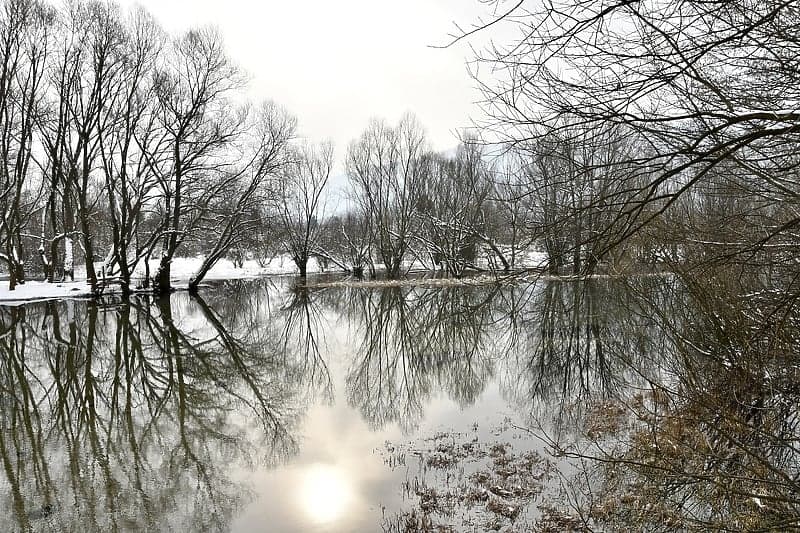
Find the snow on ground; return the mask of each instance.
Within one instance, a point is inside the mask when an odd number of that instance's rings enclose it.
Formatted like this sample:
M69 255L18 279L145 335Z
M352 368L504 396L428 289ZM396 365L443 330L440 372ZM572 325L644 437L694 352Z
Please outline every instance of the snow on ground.
M41 300L70 298L91 296L91 292L89 287L85 281L68 282L58 283L48 283L40 281L29 281L22 285L18 285L14 291L8 291L8 281L2 281L0 284L0 302L5 305L12 305Z
M8 280L0 280L0 304L12 305L41 300L58 299L90 296L91 292L85 280L85 268L76 268L75 277L81 281L48 283L41 281L28 281L24 284L16 286L15 291L8 291ZM246 279L274 275L295 274L299 271L288 256L276 258L262 266L255 260L246 260L240 269L227 259L221 259L206 275L205 280ZM174 288L186 289L189 280L202 264L202 257L193 257L189 258L175 258L172 263L171 276ZM316 260L310 259L307 272L312 273L321 272ZM154 274L158 267L158 260L151 260L149 273ZM134 277L143 277L145 270L143 266L135 270ZM97 277L102 277L101 271L102 263L96 263ZM105 292L114 292L111 287Z
M298 270L288 255L283 255L266 262L262 266L255 260L246 260L241 268L234 265L232 261L225 259L220 259L203 279L209 280L232 279L244 279L269 275L286 275L297 274ZM203 257L177 257L172 260L171 277L173 281L186 282L196 273L203 261ZM310 258L307 268L307 273L316 273L322 271L314 258ZM75 266L75 279L85 279L85 266ZM151 277L158 270L159 259L151 259L149 263ZM134 272L134 277L143 278L145 273L144 264L139 264ZM95 267L98 277L102 277L102 262L96 262ZM339 269L333 265L329 265L328 272L335 272Z
M261 266L256 260L245 260L241 268L234 265L232 261L225 259L219 260L204 278L205 280L238 279L253 278L267 275L298 274L298 269L288 256L279 256ZM173 281L186 282L195 274L202 264L204 258L200 257L182 258L173 259L171 270L171 277ZM320 271L318 264L314 259L309 259L308 272L315 273ZM150 260L150 274L154 274L158 268L159 260ZM144 266L136 268L135 275L144 276Z
M40 300L90 296L90 290L85 281L50 283L38 281L29 281L22 285L18 285L14 291L8 291L8 281L0 281L0 304L11 305ZM246 260L241 268L236 266L229 259L220 259L206 276L205 280L249 279L272 275L288 275L297 274L298 270L288 255L283 254L261 265L256 260ZM202 264L203 257L181 257L173 259L171 271L172 285L178 289L186 289L188 282ZM526 251L519 254L520 267L538 267L545 261L545 254L534 251ZM310 258L307 273L323 272L316 259ZM78 267L74 272L77 280L85 280L85 269ZM158 267L158 259L150 260L150 275L154 274ZM143 277L145 272L142 264L135 270L134 277ZM425 268L423 264L414 261L406 265L413 269ZM99 277L101 277L101 262L95 265ZM337 273L338 267L330 265L328 271Z
M532 250L520 251L518 253L517 262L521 263L520 266L527 268L543 268L547 266L548 260L548 255L544 252Z

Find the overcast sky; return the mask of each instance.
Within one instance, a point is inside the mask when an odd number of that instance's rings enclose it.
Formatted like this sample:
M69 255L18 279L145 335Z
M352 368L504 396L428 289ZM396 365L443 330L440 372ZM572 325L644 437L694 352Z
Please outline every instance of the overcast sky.
M194 26L212 24L220 29L231 57L251 75L251 92L254 99L270 98L285 106L298 117L301 134L315 141L331 138L337 146L337 153L341 155L350 141L358 136L372 117L383 117L394 122L406 111L413 111L425 125L434 149L447 150L456 145L455 130L469 125L470 117L477 112L474 103L479 98L465 66L469 51L465 44L442 50L428 45L446 43L456 21L467 26L486 9L476 0L309 0L301 1L189 0L122 0L122 5L142 4L171 33L180 32Z

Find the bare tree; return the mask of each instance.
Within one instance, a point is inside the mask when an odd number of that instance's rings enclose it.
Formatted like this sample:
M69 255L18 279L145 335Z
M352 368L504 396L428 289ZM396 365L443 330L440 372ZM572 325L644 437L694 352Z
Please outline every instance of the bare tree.
M491 173L492 190L489 198L496 210L496 216L501 227L498 231L499 237L509 248L507 259L510 268L516 267L522 251L529 249L536 242L534 221L535 211L533 204L533 198L527 176L528 157L523 154L522 150L507 150L495 160Z
M574 125L570 130L564 129L546 139L536 140L526 147L518 146L517 153L523 158L524 194L530 202L533 220L532 235L542 243L548 257L550 272L556 274L569 265L572 274L578 274L584 270L592 271L602 259L608 259L607 241L602 237L615 234L612 226L618 222L616 207L619 203L635 201L639 176L635 168L628 163L632 153L637 147L637 143L618 128L610 127L590 131L580 125ZM623 246L621 242L616 248L618 259Z
M422 241L436 264L440 264L452 275L461 276L466 268L476 268L480 249L485 245L491 248L507 270L509 265L502 252L489 234L487 220L488 197L492 189L488 173L488 166L484 160L481 146L468 139L458 147L455 157L432 154L425 156L426 178L421 185L425 191L420 200L418 210L424 229L416 234L416 238Z
M157 237L155 233L140 238L140 223L156 196L158 182L147 157L150 147L157 142L160 131L153 105L155 98L153 75L159 55L165 44L165 34L148 13L139 8L132 12L125 22L123 39L117 52L120 62L120 79L102 115L105 126L99 140L99 151L111 233L111 244L104 266L105 275L118 273L123 293L130 292L133 271Z
M390 278L398 278L402 271L402 264L408 252L411 238L415 231L415 216L420 196L425 167L421 158L428 150L424 131L414 115L406 114L394 129L382 121L374 120L360 138L349 146L346 165L348 177L354 189L355 199L362 214L369 223L373 242Z
M749 172L757 191L776 200L795 202L798 194L796 148L800 131L797 108L800 73L795 60L800 42L798 31L800 14L793 2L661 2L653 4L550 0L536 6L521 0L499 10L500 17L476 29L507 24L521 36L506 45L491 48L476 61L490 64L497 76L480 78L490 119L484 126L488 136L518 145L566 134L577 124L589 132L619 125L639 138L643 145L625 156L628 164L638 168L640 179L635 192L624 188L598 201L614 209L613 220L592 237L599 243L594 252L602 256L648 226L677 203L677 199L705 180L714 168L731 161ZM796 214L787 213L767 229L766 236L751 236L749 245L760 248L790 238L799 220Z
M48 194L41 226L39 253L47 280L53 282L57 270L61 270L62 278L68 277L74 281L74 239L78 232L75 227L74 199L72 181L69 177L75 161L71 128L72 116L70 110L71 93L74 79L77 75L78 50L71 26L66 22L64 13L59 13L56 37L47 71L46 112L40 115L37 126L41 135L44 152L43 172L46 176ZM60 241L64 242L63 252L59 260ZM49 240L47 234L48 225L50 230Z
M9 271L9 289L14 290L16 284L25 282L25 254L23 248L22 232L36 206L41 190L40 185L33 180L32 163L37 117L41 110L45 64L54 15L51 9L35 0L11 0L3 3L0 9L0 114L0 207L2 214L0 225L0 259L6 263Z
M201 221L204 209L224 175L231 172L233 163L226 152L245 126L246 112L231 112L231 98L242 85L243 81L238 70L226 56L219 34L212 29L204 28L190 31L172 42L156 73L157 114L164 132L161 141L147 157L161 188L160 208L163 216L159 238L162 244L161 258L155 277L155 290L162 293L170 290L171 263L181 243L192 233L195 224Z
M334 159L333 144L324 142L320 147L305 143L295 149L291 162L285 167L274 198L276 211L284 246L290 254L298 269L301 277L306 277L308 260L319 248L327 202L326 189L333 166Z
M123 75L125 32L119 9L117 5L86 2L77 2L70 5L65 15L62 33L63 44L57 70L61 74L56 80L60 113L64 114L57 122L48 144L60 143L59 155L64 159L55 164L64 172L64 197L70 205L64 211L74 211L75 222L82 246L87 281L94 292L98 290L95 260L96 215L102 195L102 184L95 173L101 166L100 150L102 141L108 132L113 113L108 113L119 96ZM72 258L68 249L64 263L70 266ZM66 246L71 247L69 237Z
M296 127L296 119L279 106L271 102L265 102L256 112L254 121L248 129L250 135L242 135L241 163L223 176L219 187L220 194L209 202L206 226L211 230L210 234L216 237L212 248L205 255L202 265L192 277L189 284L190 291L196 291L199 284L212 267L233 248L242 244L261 222L258 207L270 201L273 195L271 187L281 174L302 167L307 170L298 174L296 178L306 180L305 185L318 188L314 201L316 205L309 206L313 217L317 214L321 194L332 164L332 149L322 154L314 154L312 148L304 152L303 158L317 155L328 157L324 178L318 174L323 171L320 160L301 162L293 160L288 146ZM314 241L310 237L307 241L309 247ZM307 234L313 235L315 231L309 230Z
M365 269L373 265L370 256L372 248L371 231L368 221L361 212L348 211L343 214L330 217L325 222L323 240L324 251L329 261L333 262L345 272L349 272L359 278L364 275Z

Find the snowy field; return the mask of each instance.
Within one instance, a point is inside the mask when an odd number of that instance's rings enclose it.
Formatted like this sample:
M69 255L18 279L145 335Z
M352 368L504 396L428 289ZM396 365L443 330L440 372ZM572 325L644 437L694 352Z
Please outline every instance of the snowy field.
M30 280L9 292L7 280L0 281L0 301L6 305L40 300L83 297L91 296L90 288L85 281L85 267L78 267L75 272L76 279L82 281L49 283L37 280ZM262 267L254 260L246 260L240 269L227 259L221 259L209 272L203 280L246 279L274 275L297 274L297 268L288 256L283 256L274 259ZM176 258L172 262L171 277L175 289L187 289L189 280L202 264L202 257ZM308 267L309 274L321 271L315 259L310 259ZM158 260L150 260L150 275L155 273L158 267ZM134 277L144 277L144 266L136 269ZM101 262L95 265L99 278L101 274ZM109 287L108 292L113 292L113 287Z
M75 273L76 279L82 281L49 283L31 279L22 285L18 285L14 291L9 291L7 279L0 281L0 302L9 305L40 300L86 297L92 296L89 287L85 281L85 268L78 267ZM239 279L249 279L275 275L290 275L297 274L298 270L288 255L281 255L262 265L254 260L245 260L241 269L227 259L221 259L205 276L204 281ZM187 288L189 280L202 264L202 257L176 258L172 262L171 276L173 288L180 290ZM526 252L524 262L524 267L540 267L545 259L543 254L537 252ZM323 272L315 258L310 258L306 272L311 273ZM158 267L158 260L150 260L150 274L154 274ZM408 266L411 270L425 269L421 263L412 262ZM134 277L144 277L145 268L142 266L136 269ZM331 265L326 272L339 272L338 268ZM101 274L101 263L96 263L96 268L99 278ZM106 292L112 292L116 288L111 286Z

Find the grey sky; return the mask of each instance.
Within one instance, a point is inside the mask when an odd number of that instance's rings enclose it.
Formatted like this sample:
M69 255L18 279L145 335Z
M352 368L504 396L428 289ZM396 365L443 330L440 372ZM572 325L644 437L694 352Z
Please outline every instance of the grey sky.
M358 136L373 115L395 122L405 110L414 112L426 127L433 146L437 151L452 148L457 142L454 131L469 124L469 119L476 111L473 104L479 97L464 65L469 49L463 45L443 50L428 47L446 41L455 21L466 24L477 19L483 7L477 0L349 0L263 1L227 0L121 0L124 7L138 2L149 10L169 32L179 32L195 25L214 24L221 30L231 57L251 74L252 99L270 98L285 106L299 118L300 133L315 141L328 138L336 142L338 154L342 154L350 140Z

